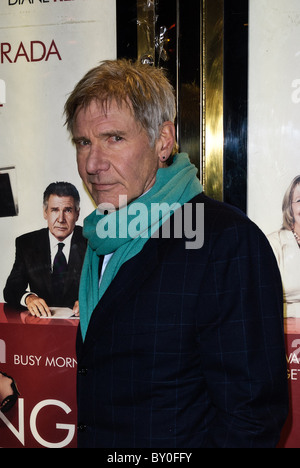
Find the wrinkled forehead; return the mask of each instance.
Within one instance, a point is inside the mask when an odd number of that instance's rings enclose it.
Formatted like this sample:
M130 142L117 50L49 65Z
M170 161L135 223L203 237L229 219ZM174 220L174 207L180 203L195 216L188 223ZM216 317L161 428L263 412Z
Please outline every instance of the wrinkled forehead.
M117 133L121 132L125 133L132 132L138 132L142 131L143 127L142 123L136 118L130 106L125 103L123 105L119 105L116 101L113 101L103 108L103 105L97 101L92 101L88 107L81 107L78 111L73 127L72 137L74 142L79 139L84 138L89 139L89 138L115 132Z
M73 197L71 196L60 196L53 194L52 193L49 197L46 208L55 208L60 209L69 208L73 208L75 205L75 201Z
M128 111L135 119L133 108L131 103L127 98L126 100L120 99L119 100L113 97L108 97L110 98L94 99L84 103L77 107L74 117L73 129L77 122L77 120L79 115L84 117L85 119L90 120L92 116L97 115L107 117L111 111L118 112L123 113L121 112Z

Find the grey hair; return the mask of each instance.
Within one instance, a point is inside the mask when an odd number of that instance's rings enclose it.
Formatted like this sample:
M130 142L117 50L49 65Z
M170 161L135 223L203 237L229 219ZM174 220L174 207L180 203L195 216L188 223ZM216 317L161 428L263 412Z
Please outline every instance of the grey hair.
M148 133L151 147L159 137L162 124L167 121L175 122L176 114L176 102L173 88L162 69L123 59L109 60L103 62L98 66L90 70L78 83L67 99L64 109L68 131L72 134L77 110L88 107L93 100L97 100L106 110L114 100L120 108L125 103L131 108L136 119ZM176 153L178 149L176 142L172 154Z

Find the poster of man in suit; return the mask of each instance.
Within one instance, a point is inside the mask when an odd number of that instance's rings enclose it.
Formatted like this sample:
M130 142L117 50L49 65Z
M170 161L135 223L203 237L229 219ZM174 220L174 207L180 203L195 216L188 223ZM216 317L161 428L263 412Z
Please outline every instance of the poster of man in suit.
M4 289L4 298L7 303L16 307L21 306L27 307L31 314L35 316L51 316L50 306L69 307L74 310L74 314L78 315L78 308L77 304L80 275L86 248L86 242L82 234L82 228L76 225L80 212L80 198L76 187L72 184L64 182L57 182L49 185L44 192L43 209L44 217L47 223L47 227L22 235L16 239L16 255L14 264ZM60 256L64 264L56 266Z
M46 316L55 309L72 310L78 298L78 286L85 249L85 241L82 234L83 219L94 209L94 205L84 188L77 171L74 155L64 123L63 108L66 97L87 67L95 66L102 60L116 58L116 3L110 0L2 0L0 15L0 133L1 139L0 162L0 229L1 251L0 284L0 371L14 378L20 392L20 398L7 414L0 411L0 447L76 447L75 429L76 425L76 362L74 354L74 333L79 320L55 320ZM81 206L70 193L50 194L48 200L43 200L43 195L49 186L58 182L68 182L78 191ZM45 430L41 430L40 408L46 420ZM56 427L58 422L69 432L68 437ZM31 422L39 418L38 428ZM63 253L55 260L60 248Z

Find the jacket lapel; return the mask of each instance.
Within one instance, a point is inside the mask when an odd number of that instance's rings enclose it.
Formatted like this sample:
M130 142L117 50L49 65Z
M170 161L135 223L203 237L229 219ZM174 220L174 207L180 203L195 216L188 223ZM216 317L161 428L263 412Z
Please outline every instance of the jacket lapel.
M68 264L68 269L64 286L64 295L66 295L72 286L72 284L75 278L73 277L76 275L76 271L80 262L80 258L78 250L78 244L77 246L75 235L75 231L72 239L70 248L70 252Z
M83 237L82 230L79 226L75 226L75 227L71 242L69 259L68 264L68 269L64 287L64 295L66 299L74 287L75 284L78 289L78 283L80 279L81 271L86 249L86 241Z
M50 295L52 291L51 272L51 261L50 244L48 230L49 229L45 229L42 233L41 241L37 247L37 257L43 266L41 274L40 280L44 286L48 291Z
M159 262L159 254L160 246L166 239L149 239L140 253L122 265L116 276L104 294L94 311L91 318L83 347L83 351L88 348L98 339L100 331L111 321L115 319L115 314L118 313L118 305L126 303L139 289L156 268Z

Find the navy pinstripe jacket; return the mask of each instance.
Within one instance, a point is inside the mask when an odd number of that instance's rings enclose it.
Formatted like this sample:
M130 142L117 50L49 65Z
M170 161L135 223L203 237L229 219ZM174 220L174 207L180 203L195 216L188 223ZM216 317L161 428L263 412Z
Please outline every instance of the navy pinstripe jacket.
M276 262L267 240L258 228L244 215L228 205L214 201L201 194L193 199L190 203L205 203L204 246L199 250L185 249L185 239L168 238L150 239L138 255L123 265L93 313L84 343L79 332L77 342L78 371L78 447L130 448L237 447L275 447L288 412L287 379L282 318L282 296L281 281Z

